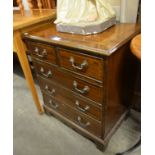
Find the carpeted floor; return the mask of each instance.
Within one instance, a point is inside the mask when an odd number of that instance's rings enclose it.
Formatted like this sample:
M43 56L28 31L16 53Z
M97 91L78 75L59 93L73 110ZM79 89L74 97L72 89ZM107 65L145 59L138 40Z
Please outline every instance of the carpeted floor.
M115 155L115 153L125 150L131 146L132 144L136 142L140 135L140 124L137 120L140 116L136 113L132 113L132 115L126 120L123 123L111 139L107 148L105 152L102 152L97 149L94 143L80 135L76 132L65 125L58 120L53 117L38 114L32 98L31 93L23 76L21 71L14 68L14 117L14 155ZM140 147L135 151L130 155L141 155ZM40 99L42 102L42 99L39 87L37 86L39 94Z

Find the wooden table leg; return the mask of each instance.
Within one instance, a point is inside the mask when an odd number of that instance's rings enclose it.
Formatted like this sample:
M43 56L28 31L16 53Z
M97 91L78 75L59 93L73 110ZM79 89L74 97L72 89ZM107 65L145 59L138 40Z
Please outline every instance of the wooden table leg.
M27 58L24 45L23 46L23 41L22 41L20 32L19 31L15 31L17 32L14 32L14 44L19 60L23 71L25 76L26 80L27 81L33 97L35 103L39 113L41 114L43 113L43 109L39 101L36 89L34 83L34 82L30 68Z

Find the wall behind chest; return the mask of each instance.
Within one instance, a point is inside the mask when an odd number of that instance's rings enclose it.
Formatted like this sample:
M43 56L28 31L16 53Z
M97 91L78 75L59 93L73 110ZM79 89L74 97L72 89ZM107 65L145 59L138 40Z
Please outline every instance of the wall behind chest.
M117 20L121 22L122 23L135 23L137 20L137 15L139 3L140 0L107 0L113 7L116 13Z

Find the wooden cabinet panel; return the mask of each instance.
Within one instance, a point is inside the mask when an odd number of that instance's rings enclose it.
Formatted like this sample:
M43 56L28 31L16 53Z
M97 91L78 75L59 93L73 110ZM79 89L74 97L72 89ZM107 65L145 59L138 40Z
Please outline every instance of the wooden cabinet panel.
M45 111L53 115L60 120L64 122L69 126L96 143L97 147L101 150L103 150L111 137L125 117L129 110L128 106L131 98L131 92L132 80L134 76L134 72L130 69L134 66L130 51L130 41L136 34L140 32L140 28L138 25L130 24L118 24L110 28L102 33L88 36L60 33L56 31L55 25L51 24L51 25L37 30L33 33L24 37L26 44L30 41L36 42L34 46L39 44L47 44L55 50L52 55L54 59L38 59L33 53L33 49L29 48L30 52L32 56L34 65L42 92L43 94Z
M42 90L44 92L51 96L59 101L61 101L66 104L67 104L72 107L72 108L81 112L87 115L88 115L93 118L100 121L102 120L102 106L100 106L96 103L89 100L83 99L81 97L74 93L66 89L60 85L45 79L39 76L38 77L39 83Z
M73 121L74 123L78 124L78 125L86 130L87 130L99 137L101 137L101 124L97 121L94 120L89 117L88 118L85 114L84 116L81 112L77 112L79 111L73 109L67 105L62 103L62 102L59 101L59 102L51 97L47 95L46 96L43 92L43 95L44 103L51 108L65 116L69 119Z
M82 96L87 97L94 101L98 102L102 102L102 87L100 87L79 79L73 76L72 75L72 74L63 73L59 68L60 67L57 67L47 64L37 61L34 61L34 63L37 73L43 77L47 78L48 79L63 85L64 86L70 90L75 92Z

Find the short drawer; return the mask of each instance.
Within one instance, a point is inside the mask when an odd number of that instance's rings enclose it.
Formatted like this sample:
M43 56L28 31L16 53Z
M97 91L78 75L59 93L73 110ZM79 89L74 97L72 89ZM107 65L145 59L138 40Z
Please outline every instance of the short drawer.
M57 67L47 64L43 63L39 63L39 61L34 61L34 65L36 70L39 75L43 77L48 79L49 80L56 82L64 86L70 90L77 93L78 94L83 96L86 97L90 98L90 99L100 103L102 102L102 95L103 97L102 87L97 86L93 84L89 83L86 81L81 80L73 76L72 74L64 72Z
M73 92L72 92L57 84L49 81L39 76L38 77L39 83L42 90L44 92L56 99L65 103L66 104L67 104L73 108L95 119L101 121L102 117L102 107L97 105L97 103L92 102L89 100L84 100L79 96L78 96Z
M91 118L86 116L87 115L84 115L76 110L73 109L69 106L58 101L47 95L46 95L43 93L44 104L49 107L61 114L75 123L86 130L90 132L99 137L101 137L101 123L92 119Z
M82 75L97 79L98 80L102 81L103 79L103 63L102 59L81 54L77 52L71 52L61 49L60 50L60 63L61 67L68 69L74 72L76 72Z
M55 50L53 46L51 46L44 44L32 42L29 42L27 43L28 49L33 57L38 59L43 60L49 63L56 64L56 57Z

